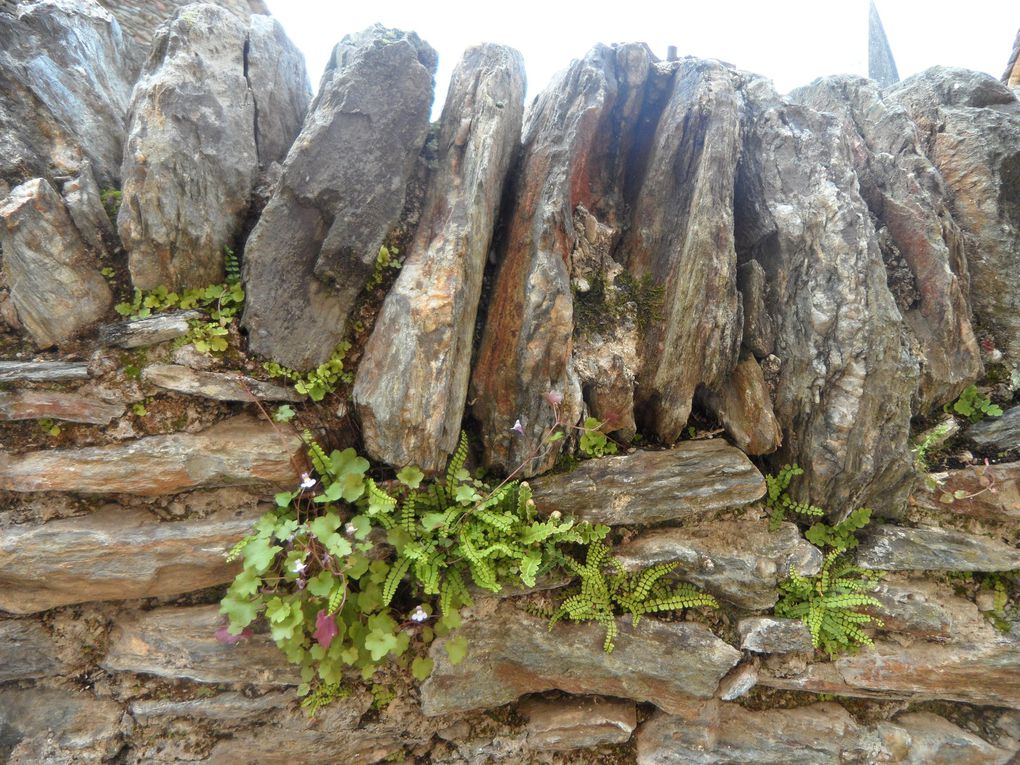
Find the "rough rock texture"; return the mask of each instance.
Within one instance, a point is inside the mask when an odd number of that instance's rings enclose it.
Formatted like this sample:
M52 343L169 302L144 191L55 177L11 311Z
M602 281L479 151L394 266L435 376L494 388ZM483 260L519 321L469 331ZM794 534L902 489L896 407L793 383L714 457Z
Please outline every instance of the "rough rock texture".
M769 314L766 305L766 299L768 286L766 275L762 266L754 259L741 263L737 270L737 285L741 295L744 322L742 336L742 345L758 359L763 359L774 353L775 346L775 329L773 320Z
M377 459L399 466L413 464L429 471L439 471L458 444L467 393L472 341L483 275L506 173L520 134L525 83L523 61L517 50L488 44L469 49L454 72L440 125L438 168L432 175L418 232L396 282L387 297L361 360L353 394L368 452Z
M1020 448L1020 405L1006 411L999 417L990 417L970 426L967 431L967 437L980 446L991 449L1001 451L1014 450Z
M19 186L0 202L0 246L6 283L10 290L10 297L21 323L40 348L65 344L104 315L112 303L112 294L96 263L94 254L90 252L68 213L61 198L45 179L35 179Z
M231 581L238 571L238 565L225 562L225 552L250 529L258 513L252 508L224 509L205 519L161 523L146 511L130 511L114 505L86 516L57 520L37 526L16 526L0 531L0 609L19 614L36 612L72 603L173 595L197 590Z
M869 528L864 534L856 555L857 564L864 568L881 570L1004 571L1020 568L1020 550L990 538L939 528L908 528L891 525L879 525Z
M305 396L299 394L291 387L286 387L261 381L236 373L224 373L197 371L185 366L168 364L153 364L142 369L142 379L155 386L190 395L195 395L222 401L236 401L249 402L255 399L295 402L305 400Z
M638 451L631 455L603 458L585 462L569 472L534 479L530 482L538 505L543 512L559 511L593 523L616 525L640 524L644 525L699 517L714 510L741 507L761 498L766 491L763 477L744 455L721 439L680 443L675 449L663 451Z
M775 531L769 531L767 521L714 521L698 526L647 531L615 549L614 553L627 569L634 571L665 562L677 562L676 575L735 605L751 610L771 609L778 599L777 584L788 577L792 567L804 576L813 576L821 569L822 552L802 538L797 527L791 523L784 523Z
M129 706L130 713L139 724L162 723L168 718L179 718L204 719L222 722L246 720L266 711L282 710L290 706L294 700L293 695L286 690L270 692L255 698L250 698L240 693L229 692L218 694L209 698L199 698L182 700L166 699L145 699L134 701Z
M74 174L84 158L90 161L100 186L117 186L124 138L124 120L133 83L127 72L126 50L120 30L112 15L91 0L44 0L40 2L20 3L12 14L0 14L0 198L11 187L30 178Z
M1005 524L1014 529L1020 528L1020 462L995 464L985 471L969 468L947 471L937 477L944 482L933 491L918 487L911 499L911 503L923 511L937 515L948 511L956 517L968 517L995 524ZM954 500L950 506L940 501L944 493L965 492L965 497ZM991 488L984 482L985 478L992 478Z
M111 699L98 699L90 693L71 688L35 688L19 689L8 687L0 692L0 758L12 765L33 765L40 763L67 765L108 762L122 746L122 730L130 731L130 721L125 721L122 729L123 710Z
M1017 280L1002 277L1020 270L1020 191L1020 110L1015 93L989 75L957 69L935 67L905 80L887 93L887 97L902 104L917 124L927 153L941 173L949 193L954 218L965 233L965 247L972 285L970 300L977 325L992 333L996 346L1014 360L1020 358L1020 285Z
M88 363L82 362L42 361L0 361L0 382L32 381L37 382L54 382L86 379L89 375Z
M546 700L539 698L525 700L520 706L520 711L528 720L528 746L536 750L567 750L626 742L637 726L636 706L632 701L614 700L596 697L591 699Z
M737 626L741 639L741 649L759 653L775 654L802 651L810 653L813 649L810 632L807 626L800 620L765 617L752 617L740 620Z
M335 49L303 127L284 163L282 180L246 244L244 278L247 300L243 319L252 350L294 369L306 370L325 361L343 336L353 302L372 274L380 246L399 220L407 185L427 134L436 58L435 51L415 35L377 26L345 38Z
M468 639L469 655L460 665L450 665L440 639L429 652L437 664L431 676L421 687L424 714L431 716L488 708L514 701L523 694L558 689L573 693L598 693L651 702L668 711L686 709L695 698L709 698L715 693L720 679L738 662L740 654L700 625L686 622L670 623L645 618L634 628L628 617L619 619L620 631L613 653L603 652L603 629L597 624L559 624L550 632L545 621L505 605L492 616L465 623L459 633Z
M87 247L96 253L105 253L112 250L116 242L116 235L108 214L102 200L101 191L95 179L90 161L84 160L79 166L77 174L62 184L61 193L69 215Z
M882 620L885 630L895 634L910 634L932 639L950 639L953 635L953 610L973 608L973 604L948 594L936 584L912 579L902 583L880 581L869 594L881 603L881 609L866 609Z
M239 19L224 9L206 3L187 6L157 30L152 52L133 93L122 171L123 193L118 220L119 235L128 254L133 285L144 290L164 286L172 289L197 288L223 280L223 247L233 245L248 206L258 164L255 125L255 102L246 75L247 28Z
M741 360L726 380L714 391L705 391L704 402L708 409L714 413L738 447L748 455L762 455L774 452L782 442L782 431L772 409L770 393L759 363L752 355Z
M906 110L895 101L883 99L877 83L851 76L825 77L789 95L796 102L839 116L851 148L862 196L879 224L888 231L890 241L883 248L889 282L904 321L918 344L921 360L921 375L918 395L921 412L953 400L983 372L979 350L970 321L969 280L963 237L949 210L949 198L941 176L924 153L918 131ZM909 269L901 283L894 282L896 258L902 258Z
M122 445L40 451L17 455L0 452L0 488L17 492L60 491L94 494L122 493L148 495L168 494L201 487L232 486L266 483L297 483L300 471L295 467L304 463L302 440L295 434L273 429L272 424L239 415L194 435L180 433L166 436L151 436Z
M750 662L739 665L723 678L719 687L719 698L723 701L731 701L746 695L757 684L758 674L756 662Z
M42 625L35 621L0 619L0 682L38 678L62 674L68 667L59 657L57 647L49 633Z
M721 704L716 714L694 721L658 713L643 725L638 732L638 765L828 765L838 762L884 763L891 765L920 765L924 763L948 765L1006 765L1013 753L993 745L932 713L913 713L900 716L895 722L883 722L866 727L855 722L848 712L837 704L823 703L790 709L750 711L733 704Z
M227 622L215 606L185 608L164 608L129 616L116 623L110 638L110 646L101 666L111 671L127 671L169 677L180 677L206 683L231 683L238 682L265 685L296 685L299 679L297 668L290 664L267 635L258 635L230 646L217 640L213 634Z
M148 346L176 339L189 333L189 320L201 318L202 314L197 311L174 311L151 316L141 319L105 325L100 329L99 335L101 343L129 349Z
M0 392L0 421L9 420L39 419L44 418L101 425L107 424L124 413L125 408L123 404L109 403L85 395L52 391L21 390L8 393Z
M784 443L774 458L775 464L798 463L805 471L801 485L803 497L838 514L865 504L879 510L903 505L913 472L907 447L911 399L917 386L918 366L905 340L899 311L886 283L886 270L868 209L860 195L851 149L837 119L780 100L765 80L750 79L744 89L750 122L744 144L736 192L737 249L743 263L752 258L762 266L770 284L766 304L776 323L776 354L782 362L774 393L775 412L785 432Z

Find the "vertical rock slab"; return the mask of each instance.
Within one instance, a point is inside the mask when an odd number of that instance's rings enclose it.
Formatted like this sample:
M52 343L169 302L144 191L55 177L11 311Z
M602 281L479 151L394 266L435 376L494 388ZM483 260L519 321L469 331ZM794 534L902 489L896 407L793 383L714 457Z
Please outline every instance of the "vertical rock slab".
M257 14L251 17L245 54L246 75L255 105L255 138L260 166L264 167L273 162L282 162L301 129L311 96L311 92L303 55L287 36L281 24L271 17Z
M243 274L247 298L243 321L249 332L250 349L292 368L306 370L325 361L343 336L352 304L371 276L381 243L398 222L408 182L426 137L437 57L434 50L414 34L376 26L343 39L335 48L318 94L285 162L281 181L247 242Z
M781 101L766 81L753 77L744 88L749 122L736 192L737 249L745 261L753 258L763 267L769 282L767 306L776 323L776 354L782 363L774 394L774 410L784 431L784 444L773 461L797 463L805 470L801 486L803 497L839 513L866 504L882 509L896 507L904 502L913 474L907 445L912 397L917 386L918 366L905 341L901 317L887 285L886 271L865 201L860 197L852 156L836 118Z
M924 153L917 130L906 110L894 101L884 99L876 84L862 78L839 76L822 78L789 94L791 99L814 109L835 114L843 121L863 196L879 224L889 232L888 243L880 238L890 286L904 319L920 350L921 376L918 397L921 412L953 400L983 372L979 349L970 320L969 279L963 236L949 210L949 198L940 174ZM895 261L902 259L910 271L898 280Z
M112 15L93 1L41 0L17 5L13 13L0 15L0 196L5 185L12 186L33 177L48 177L73 173L84 158L90 160L100 185L117 186L124 138L124 119L132 90L125 45L120 28Z
M415 464L429 471L440 470L457 445L467 395L474 327L486 261L505 178L520 135L525 84L523 59L517 51L496 44L470 48L454 71L440 126L438 168L430 178L424 212L397 281L388 295L360 362L353 396L362 425L365 447L372 456L393 465Z
M1020 180L1020 104L1011 89L986 74L959 69L935 67L905 80L885 94L888 99L902 104L920 128L927 153L944 178L955 219L965 233L966 254L972 280L970 299L977 325L992 334L996 346L1015 361L1020 359Z
M625 141L641 103L641 97L653 59L646 46L634 45L612 48L599 45L565 71L536 99L525 118L522 156L516 172L513 206L500 252L501 261L471 382L474 415L481 423L486 464L509 471L528 461L521 474L532 475L551 467L559 450L541 448L541 438L556 419L543 394L553 391L561 395L561 421L575 422L581 415L581 391L571 365L574 324L569 262L577 236L572 219L579 204L596 215L600 214L615 182L607 164L614 155L613 141ZM510 431L518 419L524 435Z
M647 279L663 288L662 320L652 319L642 340L642 367L637 382L636 406L642 428L668 444L677 440L686 425L697 386L719 387L737 363L743 323L736 283L737 260L733 235L733 199L737 160L741 147L742 101L737 74L717 62L694 60L682 62L673 74L671 89L649 146L643 180L637 193L628 234L620 246L627 269L637 279Z
M133 285L148 290L162 285L172 289L200 287L223 279L223 248L234 243L246 211L258 164L255 136L255 103L246 76L247 29L236 16L212 4L195 4L184 7L156 31L152 50L133 94L122 170L123 192L117 227L128 256Z
M714 390L704 389L702 399L707 408L714 413L738 447L748 455L759 455L773 453L782 442L782 431L773 411L771 403L771 396L760 365L751 354L739 362L724 382Z
M104 315L112 303L112 293L67 211L60 196L46 180L36 179L16 187L0 204L0 244L3 266L12 302L24 327L41 348L65 344Z
M61 194L68 212L86 245L96 253L106 252L111 244L116 242L115 233L101 197L101 191L95 179L90 161L85 160L79 166L76 176L64 182L61 189Z

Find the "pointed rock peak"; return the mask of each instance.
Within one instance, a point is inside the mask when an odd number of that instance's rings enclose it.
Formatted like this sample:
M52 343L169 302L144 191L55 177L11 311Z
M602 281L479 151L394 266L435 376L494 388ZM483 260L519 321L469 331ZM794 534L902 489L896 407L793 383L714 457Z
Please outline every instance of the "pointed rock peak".
M893 85L900 80L893 55L875 4L872 0L869 4L868 51L868 77L883 86Z
M1006 84L1013 87L1020 87L1020 29L1018 31L1007 66L1002 78L1002 81Z

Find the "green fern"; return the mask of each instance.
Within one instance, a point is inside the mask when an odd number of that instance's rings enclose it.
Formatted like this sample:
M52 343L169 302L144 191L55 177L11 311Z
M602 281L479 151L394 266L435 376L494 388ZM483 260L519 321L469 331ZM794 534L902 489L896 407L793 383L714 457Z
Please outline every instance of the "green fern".
M881 603L876 599L863 593L872 588L877 575L859 568L843 557L841 550L834 550L825 557L820 573L813 577L803 577L795 570L791 570L789 578L780 585L781 597L775 608L775 614L780 617L800 619L809 627L814 647L823 649L832 658L848 651L853 652L861 645L872 645L872 640L863 630L864 625L882 626L882 620L855 609L866 607L881 608Z
M786 518L788 512L810 517L821 517L825 515L825 511L821 508L805 502L796 501L788 494L787 490L793 478L804 473L803 469L796 465L787 464L783 466L777 475L766 475L767 492L766 505L771 509L769 529L774 532Z
M677 567L678 563L666 563L650 567L640 572L628 574L617 559L610 556L610 547L596 540L588 546L584 565L569 556L564 556L565 567L581 579L579 589L565 599L549 620L550 630L560 619L567 618L573 621L596 621L607 630L602 648L609 654L614 650L618 629L615 618L617 612L630 612L635 626L644 614L705 606L715 608L719 604L712 596L699 591L690 584L668 584L661 581Z

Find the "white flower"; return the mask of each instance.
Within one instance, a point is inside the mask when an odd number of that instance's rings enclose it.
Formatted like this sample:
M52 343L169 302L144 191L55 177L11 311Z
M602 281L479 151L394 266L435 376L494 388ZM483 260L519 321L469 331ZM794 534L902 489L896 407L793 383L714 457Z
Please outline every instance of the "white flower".
M420 604L418 604L410 616L410 620L419 623L426 621L429 617Z
M306 568L306 564L305 564L303 559L295 559L292 567L293 573L298 574L303 573Z
M353 536L357 531L357 527L351 522L347 522L344 527L344 531L347 536Z
M521 435L524 435L524 430L520 419L518 418L515 422L514 426L511 429L512 432L515 432Z
M300 486L305 489L313 487L317 481L309 475L310 474L306 472L301 474L301 478L302 478Z

